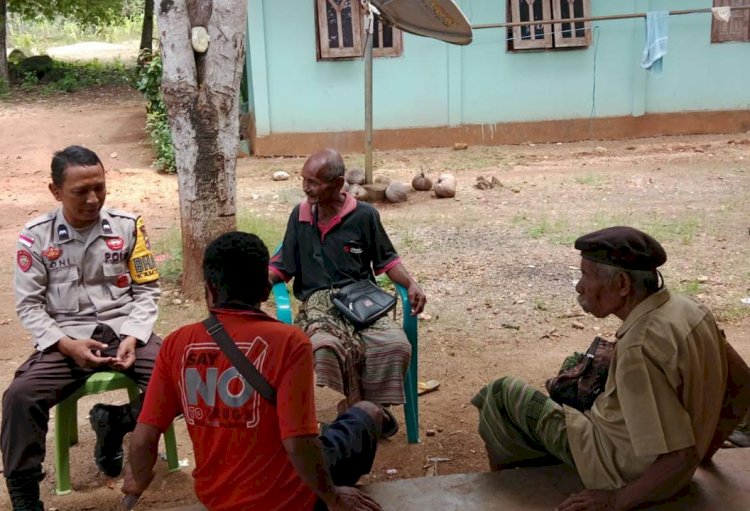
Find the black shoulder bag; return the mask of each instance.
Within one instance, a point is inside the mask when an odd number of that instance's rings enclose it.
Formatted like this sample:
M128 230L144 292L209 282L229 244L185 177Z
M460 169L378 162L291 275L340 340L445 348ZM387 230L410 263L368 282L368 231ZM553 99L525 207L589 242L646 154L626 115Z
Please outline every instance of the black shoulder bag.
M562 405L572 406L581 411L589 410L599 394L603 392L606 384L610 363L614 353L615 344L597 336L584 355L577 354L568 359L576 359L576 363L564 364L557 376L546 381L546 388L551 399Z
M397 303L397 298L384 290L371 280L367 279L350 283L331 293L331 301L340 313L352 323L357 330L366 328L393 309ZM315 256L329 280L329 286L332 287L330 276L324 263L327 259L317 232L313 236L314 242ZM317 207L314 213L314 226L317 231ZM335 268L335 263L331 263Z
M266 379L258 370L243 354L226 331L222 323L214 314L210 314L209 317L202 322L204 326L213 339L223 352L246 381L249 384L265 399L274 406L276 405L276 398L275 391Z

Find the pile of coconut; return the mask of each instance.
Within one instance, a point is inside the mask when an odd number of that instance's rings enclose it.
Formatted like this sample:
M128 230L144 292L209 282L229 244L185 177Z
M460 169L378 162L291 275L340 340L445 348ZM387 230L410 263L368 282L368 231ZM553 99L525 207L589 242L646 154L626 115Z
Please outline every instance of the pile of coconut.
M434 185L432 179L425 175L424 171L420 169L420 173L414 176L412 180L412 187L417 191L425 191L434 190L435 196L439 198L450 198L455 197L457 184L455 178L452 174L446 173L440 174L437 181Z
M383 201L394 203L405 202L409 193L408 185L402 182L392 181L388 178L383 176L377 177L372 185L365 185L365 173L363 169L355 168L346 170L344 190L347 191L359 200L374 202ZM456 179L452 174L444 173L439 175L437 182L433 184L433 180L421 170L412 180L411 185L415 191L427 191L434 190L435 197L442 198L453 198L456 193Z

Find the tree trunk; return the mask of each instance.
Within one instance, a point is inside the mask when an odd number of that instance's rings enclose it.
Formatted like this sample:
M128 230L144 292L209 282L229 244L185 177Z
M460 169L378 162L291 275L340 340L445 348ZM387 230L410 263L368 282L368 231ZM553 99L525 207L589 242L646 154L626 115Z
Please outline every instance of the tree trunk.
M145 50L152 51L153 31L154 4L154 0L145 0L144 7L144 16L143 20L140 47L141 51Z
M0 81L9 85L9 75L7 57L7 0L0 0Z
M202 257L206 245L219 234L236 228L235 179L236 157L239 140L239 87L244 61L246 21L246 0L214 0L213 4L204 0L159 0L158 22L161 38L161 51L163 67L162 86L175 148L179 188L183 257L182 291L190 297L202 297ZM191 43L191 27L204 25L211 39L206 54L194 53Z

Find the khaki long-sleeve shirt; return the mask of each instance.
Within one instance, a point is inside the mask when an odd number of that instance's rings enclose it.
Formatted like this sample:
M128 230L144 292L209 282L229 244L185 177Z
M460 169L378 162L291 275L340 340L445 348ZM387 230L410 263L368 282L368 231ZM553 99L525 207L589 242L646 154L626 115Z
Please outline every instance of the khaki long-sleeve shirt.
M87 234L82 234L67 223L60 208L28 223L19 235L17 246L14 285L16 296L16 309L21 322L32 335L32 342L37 350L42 351L57 343L64 335L73 338L90 338L98 323L106 324L121 336L132 336L145 343L150 337L158 314L159 276L142 219L129 213L109 208L102 208L99 219Z

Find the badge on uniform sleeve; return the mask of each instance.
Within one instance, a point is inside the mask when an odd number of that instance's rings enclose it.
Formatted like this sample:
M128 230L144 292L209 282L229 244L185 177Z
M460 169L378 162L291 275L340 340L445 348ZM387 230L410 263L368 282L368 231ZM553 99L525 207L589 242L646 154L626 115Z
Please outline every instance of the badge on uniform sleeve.
M31 248L35 242L34 238L30 236L23 233L19 234L18 242L29 248Z
M109 248L109 249L117 251L121 250L124 246L124 241L123 239L119 237L114 237L116 238L108 238L105 243Z
M69 231L66 225L61 224L57 226L57 231L58 239L62 241L63 240L67 240L70 236Z
M102 231L105 234L111 234L113 233L112 228L108 220L106 219L102 219L101 225Z
M51 246L42 252L42 255L50 261L54 261L58 259L63 254L62 248Z
M136 240L134 248L130 256L129 265L130 274L134 283L142 284L158 280L159 276L153 255L150 250L148 241L145 232L143 220L139 217L136 222Z
M17 263L20 270L26 273L30 268L32 264L32 257L31 253L26 250L19 250L17 253Z

